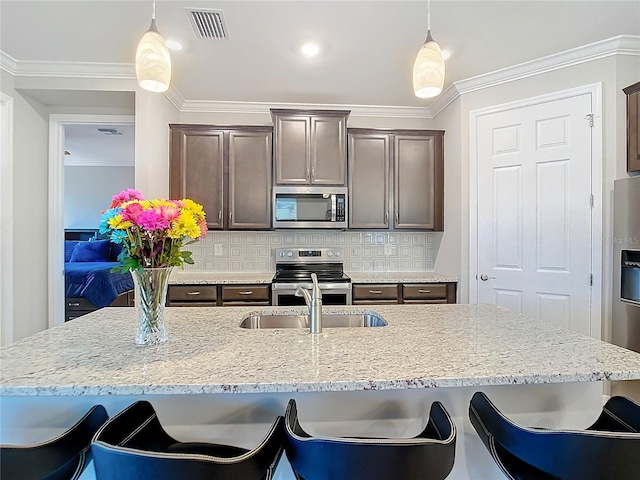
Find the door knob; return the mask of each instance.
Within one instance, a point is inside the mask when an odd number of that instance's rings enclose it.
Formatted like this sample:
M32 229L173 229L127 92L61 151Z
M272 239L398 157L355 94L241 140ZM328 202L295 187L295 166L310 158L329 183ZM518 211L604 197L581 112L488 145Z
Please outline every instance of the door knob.
M481 273L480 278L483 281L487 281L489 279L494 279L497 277L489 276L486 274L482 274Z

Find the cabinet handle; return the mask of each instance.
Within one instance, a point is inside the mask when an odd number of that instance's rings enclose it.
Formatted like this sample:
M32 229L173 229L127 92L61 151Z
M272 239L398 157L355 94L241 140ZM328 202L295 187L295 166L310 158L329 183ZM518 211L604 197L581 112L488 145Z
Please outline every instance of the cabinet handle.
M186 292L186 295L195 296L200 295L201 292L199 291L194 291L192 292Z
M431 293L431 290L429 290L419 289L418 292L421 293Z
M384 224L387 225L388 225L388 221L389 213L387 212L385 212Z
M232 220L232 212L230 211L228 215L229 221L230 224Z
M310 177L310 171L308 166L306 169L306 175L305 177L308 181Z
M223 213L221 209L219 212L218 219L218 221L221 222L222 218L222 213Z
M241 295L252 295L253 293L253 291L240 291L242 292L237 292Z
M374 294L382 294L382 291L380 290L369 290L369 293Z
M81 305L78 303L68 303L68 306L75 307L77 307Z
M312 167L311 171L311 175L312 181L315 180L315 167Z
M395 220L396 226L399 222L399 212L396 212L395 215Z

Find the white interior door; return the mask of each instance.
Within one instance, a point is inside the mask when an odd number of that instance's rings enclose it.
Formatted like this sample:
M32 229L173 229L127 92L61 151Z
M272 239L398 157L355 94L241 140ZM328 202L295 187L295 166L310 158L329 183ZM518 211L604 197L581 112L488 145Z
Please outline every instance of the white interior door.
M591 225L592 219L591 184L591 125L592 99L590 93L483 115L477 118L477 296L479 303L492 303L590 335L591 271Z

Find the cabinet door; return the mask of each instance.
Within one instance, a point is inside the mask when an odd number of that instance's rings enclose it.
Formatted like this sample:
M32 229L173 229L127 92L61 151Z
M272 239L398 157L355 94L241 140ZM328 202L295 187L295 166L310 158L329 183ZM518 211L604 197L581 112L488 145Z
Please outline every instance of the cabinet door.
M311 152L310 156L311 176L311 183L318 185L337 185L344 186L346 182L346 116L311 116L310 120L311 132Z
M223 131L207 130L172 129L171 135L170 160L170 197L174 199L189 198L202 205L206 214L207 225L209 229L223 229L224 196L223 183L223 154L224 150Z
M389 228L389 194L390 154L390 135L381 133L348 133L349 188L349 228Z
M277 184L309 184L311 175L309 159L310 155L310 120L308 116L273 114L275 135L274 144L275 180Z
M394 143L394 186L395 228L420 229L441 231L443 227L443 134L430 134L425 136L403 135L396 135Z
M639 82L624 89L623 90L627 96L627 171L630 172L640 171L640 82Z
M230 131L229 136L228 151L229 173L228 203L229 207L228 214L228 229L269 229L271 225L271 175L272 169L271 142L272 136L271 131Z

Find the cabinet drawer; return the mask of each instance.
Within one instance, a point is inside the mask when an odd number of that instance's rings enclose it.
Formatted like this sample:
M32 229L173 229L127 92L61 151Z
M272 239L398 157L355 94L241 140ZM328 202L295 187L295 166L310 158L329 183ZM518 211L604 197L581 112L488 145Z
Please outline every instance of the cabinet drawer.
M241 286L237 285L231 286L224 285L222 288L222 297L223 303L232 302L252 302L257 301L268 302L270 298L270 285L247 285Z
M65 311L91 311L96 310L96 306L86 299L81 297L76 298L65 298Z
M406 300L444 299L447 299L447 284L410 284L408 285L403 285L403 299Z
M217 286L213 285L169 285L168 298L169 303L178 302L217 302Z
M398 288L397 284L363 284L361 285L353 285L352 290L352 294L354 302L358 300L398 300Z
M440 299L412 299L408 300L406 299L404 300L404 304L447 304L448 302L446 298L442 298Z
M168 301L167 304L168 307L216 307L217 305L215 301L209 302L187 301Z

